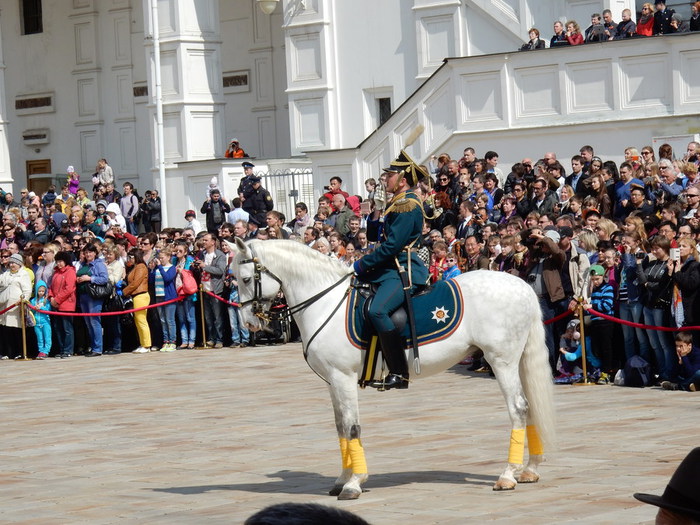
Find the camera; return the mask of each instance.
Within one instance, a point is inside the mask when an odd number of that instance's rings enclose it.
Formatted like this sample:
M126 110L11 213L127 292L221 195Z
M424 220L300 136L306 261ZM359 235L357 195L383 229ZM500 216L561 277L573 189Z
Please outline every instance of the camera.
M331 190L330 186L324 186L324 188L323 186L324 190L329 191Z
M635 254L635 256L637 260L641 260L645 258L646 254L645 253L640 251Z

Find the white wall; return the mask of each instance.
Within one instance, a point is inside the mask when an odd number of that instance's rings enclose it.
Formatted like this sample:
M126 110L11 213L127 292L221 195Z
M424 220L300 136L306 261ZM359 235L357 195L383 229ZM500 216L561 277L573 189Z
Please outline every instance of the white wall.
M361 191L364 179L377 176L403 146L406 137L417 124L425 125L425 133L407 152L416 160L423 163L431 154L446 152L458 158L465 146L474 146L480 156L488 150L496 150L506 168L526 156L536 158L553 149L564 160L577 153L582 144L590 144L604 160L622 161L625 147L650 145L654 136L691 135L697 132L697 114L700 108L700 33L659 38L632 40L532 52L452 59L433 75L391 118L384 126L365 140L357 149L310 153L317 182L326 181L332 173L343 169L354 175L348 185L350 192Z

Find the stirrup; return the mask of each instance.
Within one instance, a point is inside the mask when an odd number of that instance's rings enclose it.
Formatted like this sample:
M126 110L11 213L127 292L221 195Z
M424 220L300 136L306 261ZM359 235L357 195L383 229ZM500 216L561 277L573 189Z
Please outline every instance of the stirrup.
M381 391L393 389L407 389L409 385L409 379L401 375L397 374L390 374L382 379L369 382L368 385Z

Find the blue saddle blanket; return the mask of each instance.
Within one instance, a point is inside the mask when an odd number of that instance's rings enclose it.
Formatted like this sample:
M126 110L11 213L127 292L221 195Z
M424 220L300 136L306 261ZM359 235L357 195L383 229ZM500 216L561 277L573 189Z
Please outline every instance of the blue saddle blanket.
M463 300L460 287L454 280L439 281L432 286L429 292L412 298L413 307L417 337L419 346L435 342L451 335L460 325L463 312ZM367 349L371 336L374 332L370 322L365 318L363 312L366 299L357 289L353 288L347 305L346 316L346 330L348 338L353 345L360 349ZM407 322L402 333L406 340L406 348L411 347L410 330Z

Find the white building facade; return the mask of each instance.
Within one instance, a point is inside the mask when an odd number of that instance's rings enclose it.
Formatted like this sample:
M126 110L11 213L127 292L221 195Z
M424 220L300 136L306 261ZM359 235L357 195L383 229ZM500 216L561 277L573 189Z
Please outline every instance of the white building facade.
M341 175L350 191L360 192L363 178L374 175L399 151L403 138L420 122L427 130L410 151L419 161L443 150L457 156L465 146L498 150L505 165L543 153L544 143L566 155L575 153L570 145L599 141L593 147L607 158L618 161L625 146L649 144L653 137L694 134L694 119L698 111L698 35L635 40L527 53L513 53L527 38L527 30L535 25L548 41L554 20L576 19L585 29L592 13L609 8L617 21L623 8L635 8L633 0L361 0L281 0L270 16L263 13L253 0L157 0L163 103L163 120L169 223L178 225L182 210L201 206L205 186L215 174L229 196L234 194L242 170L239 162L221 159L229 139L236 136L262 172L313 166L313 187L319 191L331 175ZM66 166L75 166L87 188L98 157L107 157L120 183L130 179L141 190L159 186L157 170L155 83L150 1L144 0L7 0L0 13L0 186L6 189L27 186L41 191L50 180L61 182ZM35 5L41 5L41 31L30 16ZM293 195L311 201L316 195L307 189Z

